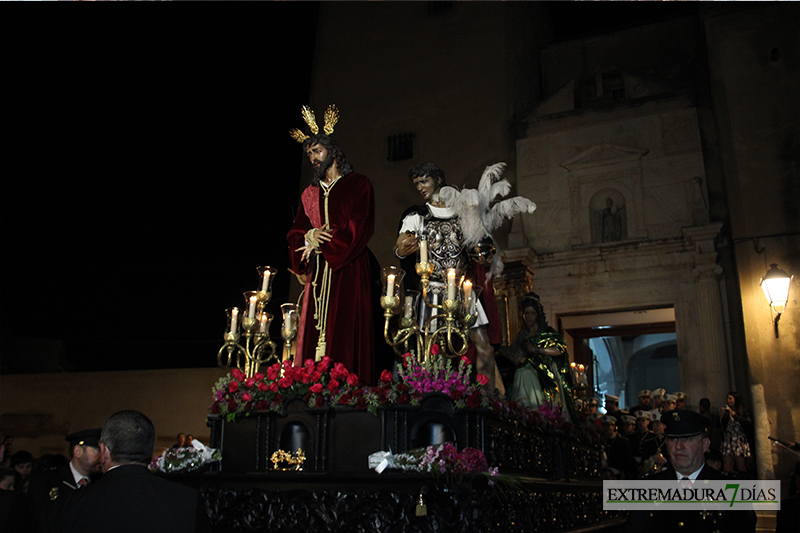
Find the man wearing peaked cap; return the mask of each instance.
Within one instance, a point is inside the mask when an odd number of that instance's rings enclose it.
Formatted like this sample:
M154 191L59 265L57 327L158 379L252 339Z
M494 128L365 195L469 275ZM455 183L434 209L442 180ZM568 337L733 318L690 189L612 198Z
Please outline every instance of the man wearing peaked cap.
M722 473L705 464L705 453L708 449L710 441L706 432L708 420L698 413L684 410L673 410L663 413L660 420L663 424L667 450L672 466L645 479L652 480L725 480L729 479ZM631 532L674 532L678 531L697 532L716 532L751 533L755 531L756 517L754 511L728 511L714 512L692 511L638 511L630 513L626 531Z
M650 395L651 401L651 408L661 410L662 408L664 398L663 398L666 393L665 389L661 388L652 391Z
M680 409L681 410L685 409L686 395L684 392L679 391L672 393L675 395L676 399L676 409Z
M635 413L638 411L649 411L651 408L651 403L650 394L651 392L648 388L643 390L639 391L637 395L639 404L631 407L630 406L629 413Z
M677 396L670 394L664 394L663 399L662 412L670 411L675 409L676 407Z
M66 436L65 440L69 443L69 451L70 459L69 463L59 468L37 473L31 480L29 492L33 506L40 518L40 531L53 531L56 527L55 520L58 513L71 493L89 483L97 480L101 475L99 442L101 429L95 428L78 431Z

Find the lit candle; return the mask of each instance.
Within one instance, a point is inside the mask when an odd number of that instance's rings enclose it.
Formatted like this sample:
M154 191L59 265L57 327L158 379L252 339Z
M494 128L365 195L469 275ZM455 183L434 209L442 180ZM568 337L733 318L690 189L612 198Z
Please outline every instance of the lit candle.
M237 330L238 320L238 312L239 312L238 308L234 307L231 311L231 317L230 332L231 334L235 334Z
M387 275L387 283L386 296L391 298L394 294L395 279L395 275L394 274L391 274Z
M469 303L470 307L469 311L472 312L473 302L470 301L472 294L472 283L469 279L463 282L464 301Z
M257 301L257 297L255 295L251 295L249 299L248 318L254 318L255 316L256 305Z
M455 281L456 273L455 269L450 268L452 269L448 269L447 276L447 298L450 300L455 300L456 285Z
M411 296L406 296L405 301L404 316L407 318L411 318L412 316L413 301L413 297Z
M271 275L270 270L266 269L265 269L263 273L263 279L262 284L261 291L267 292L268 291L270 276Z
M428 249L427 240L425 239L421 239L419 243L420 253L420 261L423 262L428 262Z
M266 313L262 313L261 316L259 329L260 333L265 334L267 333L268 327L268 314Z

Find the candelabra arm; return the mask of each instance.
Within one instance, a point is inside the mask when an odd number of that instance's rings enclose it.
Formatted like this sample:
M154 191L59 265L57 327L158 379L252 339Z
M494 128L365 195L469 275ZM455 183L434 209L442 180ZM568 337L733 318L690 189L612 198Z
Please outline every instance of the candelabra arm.
M245 348L239 344L236 340L227 341L220 349L217 356L218 365L223 368L229 368L233 359L236 363L237 368L241 366L238 362L238 360L241 356L246 354ZM227 354L227 358L223 361L224 354Z

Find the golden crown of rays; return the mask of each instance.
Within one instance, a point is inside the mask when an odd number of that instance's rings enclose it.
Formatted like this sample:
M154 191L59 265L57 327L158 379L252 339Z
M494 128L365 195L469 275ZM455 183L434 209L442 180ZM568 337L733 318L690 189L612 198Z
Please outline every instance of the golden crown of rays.
M324 113L324 125L323 130L326 135L330 135L333 133L335 124L339 121L339 111L335 104L331 104ZM304 120L309 127L313 136L319 134L319 128L316 122L315 114L308 105L302 107L301 113ZM303 142L311 136L304 134L299 128L295 128L289 131L291 137L301 144Z

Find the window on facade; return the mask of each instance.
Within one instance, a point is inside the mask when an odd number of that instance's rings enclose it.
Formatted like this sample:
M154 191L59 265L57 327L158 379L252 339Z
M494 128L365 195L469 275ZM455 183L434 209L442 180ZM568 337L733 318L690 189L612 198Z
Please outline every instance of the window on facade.
M413 142L414 134L409 132L399 134L391 135L387 138L387 161L398 161L411 159L413 156Z

